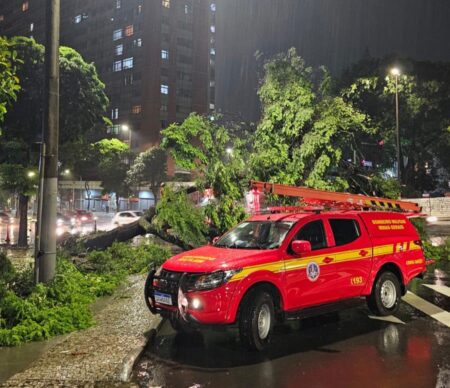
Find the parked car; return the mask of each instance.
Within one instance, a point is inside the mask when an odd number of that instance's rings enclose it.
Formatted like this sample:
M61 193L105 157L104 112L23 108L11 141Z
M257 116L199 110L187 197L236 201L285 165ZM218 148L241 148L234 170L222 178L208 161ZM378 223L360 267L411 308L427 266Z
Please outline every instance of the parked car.
M141 211L122 211L117 213L116 213L112 221L114 225L122 225L129 224L138 220L144 215Z

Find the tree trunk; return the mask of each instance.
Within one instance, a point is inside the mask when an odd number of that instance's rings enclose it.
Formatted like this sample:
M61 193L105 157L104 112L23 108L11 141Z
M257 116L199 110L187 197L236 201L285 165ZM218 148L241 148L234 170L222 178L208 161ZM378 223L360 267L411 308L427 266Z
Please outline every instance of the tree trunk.
M27 217L29 197L19 193L19 226L18 247L28 247L28 228Z

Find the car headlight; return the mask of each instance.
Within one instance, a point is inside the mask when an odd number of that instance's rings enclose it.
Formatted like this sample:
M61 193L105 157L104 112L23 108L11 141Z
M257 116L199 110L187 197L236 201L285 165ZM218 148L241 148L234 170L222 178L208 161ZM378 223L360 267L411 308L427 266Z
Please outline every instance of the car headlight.
M194 275L189 283L188 288L193 291L207 290L216 288L224 284L230 280L234 275L243 269L236 269L232 270L223 271L221 270L210 273L198 275Z

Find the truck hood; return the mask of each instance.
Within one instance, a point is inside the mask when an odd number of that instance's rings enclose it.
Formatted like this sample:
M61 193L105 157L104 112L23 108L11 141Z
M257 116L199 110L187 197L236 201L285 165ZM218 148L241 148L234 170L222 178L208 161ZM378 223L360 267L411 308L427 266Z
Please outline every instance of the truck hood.
M206 246L179 254L169 259L163 264L163 268L167 270L181 272L212 272L218 270L236 269L250 265L255 265L269 261L275 260L278 256L278 250L252 250L242 249L220 248L212 246Z

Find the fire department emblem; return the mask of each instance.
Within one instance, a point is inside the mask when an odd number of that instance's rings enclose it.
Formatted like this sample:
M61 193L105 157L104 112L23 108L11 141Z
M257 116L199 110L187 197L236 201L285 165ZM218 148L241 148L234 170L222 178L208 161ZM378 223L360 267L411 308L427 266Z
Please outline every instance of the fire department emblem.
M320 274L320 268L318 264L316 262L312 261L313 262L309 262L306 269L306 273L308 278L311 282L313 282L317 280Z

